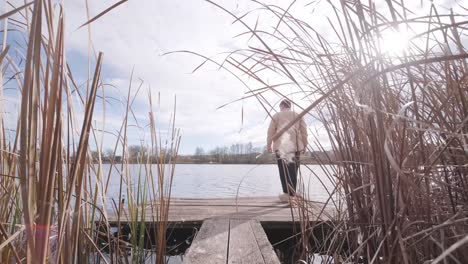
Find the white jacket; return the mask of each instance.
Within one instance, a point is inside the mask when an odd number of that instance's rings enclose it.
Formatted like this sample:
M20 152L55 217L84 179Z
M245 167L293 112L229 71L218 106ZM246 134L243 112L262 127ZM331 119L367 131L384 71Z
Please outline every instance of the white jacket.
M280 155L285 154L294 153L298 151L305 151L308 143L307 134L307 128L303 118L302 118L281 135L281 136L272 143L272 138L278 131L296 118L298 114L297 114L289 109L284 109L273 116L270 124L268 129L267 138L267 147L272 147L272 151L278 151Z

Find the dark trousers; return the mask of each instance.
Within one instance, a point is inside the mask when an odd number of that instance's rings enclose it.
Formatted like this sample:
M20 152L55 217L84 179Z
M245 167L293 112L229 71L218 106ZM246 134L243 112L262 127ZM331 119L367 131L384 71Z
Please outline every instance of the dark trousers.
M296 191L297 181L297 175L300 164L300 152L296 152L292 162L288 162L287 160L281 158L279 154L276 152L277 163L278 165L281 183L282 185L283 193L287 193L291 195L295 195Z

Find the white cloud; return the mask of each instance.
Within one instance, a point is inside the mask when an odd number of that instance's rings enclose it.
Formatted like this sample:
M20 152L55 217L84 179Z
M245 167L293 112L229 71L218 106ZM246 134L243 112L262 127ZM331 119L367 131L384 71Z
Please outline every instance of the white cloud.
M143 79L145 83L135 102L134 111L144 119L148 112L148 98L147 87L150 86L154 98L160 91L162 100L161 107L162 119L168 119L172 111L173 97L177 95L177 126L181 128L183 135L188 138L199 137L211 138L218 141L212 144L219 145L230 144L229 135L237 133L241 128L240 115L240 104L216 110L217 107L242 96L245 89L242 84L226 72L208 64L191 75L192 70L204 60L196 56L182 53L161 56L163 53L180 50L190 50L209 56L223 56L219 53L238 48L244 43L242 39L232 39L235 35L245 30L238 25L232 25L233 18L204 1L129 1L91 24L93 46L95 50L104 52L105 68L112 69L106 72L111 79L106 80L119 88L120 96L114 93L111 88L111 95L125 99L131 68L135 66L134 79ZM85 2L80 0L66 2L68 49L80 52L83 56L87 56L87 27L76 29L86 21ZM240 14L251 8L253 4L240 4L230 1L224 1L222 5ZM92 16L105 9L110 4L99 1L90 1L90 12ZM254 108L258 107L253 100L247 100L244 105L250 105ZM250 122L257 122L252 114L246 113ZM111 110L118 111L114 116L122 113L121 105ZM182 152L193 152L182 145ZM263 122L264 115L258 119Z
M247 41L250 35L234 38L237 34L247 31L238 23L232 24L233 18L221 10L203 0L137 0L131 0L118 7L91 24L93 51L104 51L105 81L114 85L117 89L106 87L106 94L124 102L131 72L134 66L134 89L138 84L140 79L144 80L144 85L137 98L134 106L135 114L144 125L148 123L147 117L149 109L147 88L151 87L154 103L159 92L161 93L160 118L162 124L167 122L173 109L174 96L177 96L177 125L182 129L183 137L182 152L191 153L198 143L208 146L227 145L236 142L249 142L263 144L268 120L264 111L254 98L244 101L244 122L241 126L241 102L216 110L219 106L243 96L246 89L243 84L226 72L208 63L194 74L190 72L204 60L196 56L182 53L161 56L168 51L189 50L208 56L223 57L220 53L242 48L246 48L248 44L256 44L254 40ZM83 58L88 54L88 36L87 27L79 28L87 19L85 0L66 0L65 4L66 24L66 43L68 51L78 54ZM330 10L328 3L321 1L306 7L304 6L311 1L298 1L289 11L325 32L330 30L326 18ZM106 128L116 130L121 122L124 110L123 104L111 99L106 107L107 115ZM237 15L241 15L250 10L262 7L250 1L236 0L222 0L217 2ZM116 1L89 1L91 18ZM78 79L86 79L82 74L88 70L85 61L70 61L72 69L79 74ZM270 14L259 18L261 27L270 31L278 22L264 23L272 20ZM270 0L264 2L278 5L287 8L292 1ZM257 19L257 15L266 13L258 12L246 18L248 24L253 27ZM279 97L270 94L265 97L273 102ZM267 76L270 82L276 83L278 76ZM294 88L285 87L281 92L294 92ZM386 9L385 3L381 0L378 5L382 10ZM456 1L450 4L455 7L460 6L462 2ZM304 107L311 103L304 100L299 104ZM436 4L448 5L447 1L435 1ZM100 106L97 105L96 120L100 115ZM144 134L135 133L134 138L145 137Z
M172 111L173 97L177 94L177 124L186 138L203 138L214 141L212 145L230 144L234 142L263 142L268 121L264 119L266 115L254 98L244 101L244 124L241 126L241 102L215 111L219 105L241 97L246 90L240 82L226 72L208 64L191 74L192 70L204 60L196 56L182 53L162 56L166 52L181 50L190 50L204 55L222 57L219 53L246 47L248 35L236 39L232 37L247 30L240 23L232 24L233 18L216 7L204 1L163 0L159 1L142 0L127 2L91 24L92 38L95 50L105 51L105 64L113 70L108 74L119 81L118 87L122 87L123 93L128 85L128 77L133 66L135 66L135 79L142 78L151 88L154 96L161 91L161 119L168 119ZM87 48L87 28L75 29L86 20L84 1L80 0L67 1L69 48L77 50L86 56ZM300 18L306 20L326 32L330 30L325 18L332 12L328 3L319 3L304 8L306 2L299 1L289 11ZM216 2L237 15L242 15L246 12L262 6L249 1L232 1L224 0ZM135 104L136 111L144 119L148 111L147 87L140 93ZM103 1L89 1L91 17L110 5ZM264 23L272 20L270 15L259 18L263 27L268 30L278 22ZM290 5L290 1L265 1L286 8ZM254 27L257 16L246 16L249 25ZM385 13L388 8L384 2L380 0L379 9ZM186 149L182 144L182 152L192 152L191 147ZM294 92L294 88L284 88L283 92ZM269 76L271 83L275 83L277 77ZM304 107L310 104L305 101L299 103ZM272 94L267 96L270 100L275 98ZM186 146L192 146L189 141Z

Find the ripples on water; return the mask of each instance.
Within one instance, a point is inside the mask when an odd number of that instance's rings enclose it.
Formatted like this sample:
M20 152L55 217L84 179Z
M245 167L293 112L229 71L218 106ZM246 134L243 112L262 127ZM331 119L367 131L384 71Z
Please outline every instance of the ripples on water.
M177 164L175 170L175 175L173 180L172 197L187 198L220 198L235 197L238 190L240 198L241 197L276 196L281 193L281 185L278 173L278 169L276 165L252 165L238 164L234 165L226 164ZM322 184L317 178L317 175L331 192L333 189L333 185L330 181L321 167L317 165L307 165L313 172L301 165L302 180L305 184L305 189L309 190L310 199L317 201L325 201L329 196ZM106 199L111 199L118 200L119 192L120 174L113 169ZM131 164L129 168L133 188L137 186L138 173L140 170L140 165L136 164ZM110 165L104 164L104 175L107 175ZM324 166L329 170L332 166Z

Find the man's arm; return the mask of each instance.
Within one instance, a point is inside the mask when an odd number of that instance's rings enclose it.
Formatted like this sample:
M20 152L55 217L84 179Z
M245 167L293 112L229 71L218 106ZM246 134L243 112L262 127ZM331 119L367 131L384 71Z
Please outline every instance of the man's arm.
M300 132L302 138L301 139L304 147L303 151L305 152L307 148L308 142L308 136L307 127L305 122L303 118L301 118L299 126Z
M272 138L276 132L277 128L277 123L275 119L276 115L274 115L271 120L267 133L267 151L269 152L273 152L272 147Z

